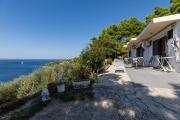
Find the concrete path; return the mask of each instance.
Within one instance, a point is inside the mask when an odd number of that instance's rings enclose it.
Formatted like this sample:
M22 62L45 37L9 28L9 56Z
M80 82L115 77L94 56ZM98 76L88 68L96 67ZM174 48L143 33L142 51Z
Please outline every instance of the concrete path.
M95 96L94 100L86 100L78 102L62 102L57 100L53 100L43 111L34 116L31 120L180 120L180 92L175 90L164 88L153 88L142 85L143 84L134 83L131 81L126 73L115 73L112 65L106 73L99 75L98 82L94 86L94 96Z
M132 81L133 82L139 84L141 84L145 86L156 88L165 88L176 89L180 89L180 73L172 72L164 72L156 70L152 68L144 68L140 69L130 68L126 68L126 70Z

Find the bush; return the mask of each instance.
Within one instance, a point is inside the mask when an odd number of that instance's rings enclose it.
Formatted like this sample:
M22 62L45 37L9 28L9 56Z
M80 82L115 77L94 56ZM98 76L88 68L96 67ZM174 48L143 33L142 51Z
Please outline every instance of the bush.
M68 62L62 62L64 63L60 65L56 65L52 67L45 67L41 69L35 71L29 75L23 76L20 77L9 83L0 84L0 105L5 103L14 101L28 97L40 92L43 88L48 87L49 82L54 84L49 85L49 89L55 92L56 84L59 83L65 83L66 86L70 86L72 82L72 81L84 79L89 79L89 72L85 68L81 66L81 64L74 62L70 61Z
M47 68L46 69L42 69L38 70L27 76L23 76L18 79L19 83L17 91L17 98L21 99L21 98L25 97L30 96L40 91L45 87L47 87L47 84L50 82L55 81L55 75L56 77L55 73L56 74L53 70L54 69Z
M56 81L56 73L53 68L46 68L38 70L35 71L31 74L26 76L22 76L9 83L1 83L0 86L0 104L7 102L12 101L16 99L19 99L36 94L37 93L43 89L41 88L47 87L47 84L51 82Z
M110 58L106 59L105 58L104 64L107 65L112 65L112 59Z
M16 91L18 87L18 81L13 81L13 82L5 84L1 83L0 86L0 105L7 102L12 101L14 101L16 98Z
M89 74L81 65L70 62L65 62L65 63L61 65L60 76L61 74L61 79L62 79L69 83L69 82L83 79L89 79Z

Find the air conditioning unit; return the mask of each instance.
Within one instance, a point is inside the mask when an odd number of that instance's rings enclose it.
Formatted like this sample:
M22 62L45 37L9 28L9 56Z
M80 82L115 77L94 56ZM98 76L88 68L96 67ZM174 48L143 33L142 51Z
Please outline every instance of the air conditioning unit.
M151 45L151 41L145 41L145 45L146 47L150 47Z

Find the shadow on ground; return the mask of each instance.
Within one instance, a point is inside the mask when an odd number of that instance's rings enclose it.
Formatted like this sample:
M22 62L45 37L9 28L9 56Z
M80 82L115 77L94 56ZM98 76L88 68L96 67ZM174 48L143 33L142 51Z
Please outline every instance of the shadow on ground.
M49 106L32 118L32 120L41 120L39 119L48 120L105 120L180 120L180 85L172 85L174 89L171 90L167 89L151 89L143 85L131 82L121 82L121 76L116 74L110 74L106 73L99 76L99 81L94 87L94 100L89 100L87 99L83 101L67 102L65 103L58 100L53 100Z

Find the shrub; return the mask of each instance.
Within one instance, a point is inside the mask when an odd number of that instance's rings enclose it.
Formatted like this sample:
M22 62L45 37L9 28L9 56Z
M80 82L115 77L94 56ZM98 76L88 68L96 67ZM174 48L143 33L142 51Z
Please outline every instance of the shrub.
M106 59L105 58L104 64L107 65L112 65L112 59L110 58Z
M7 84L3 83L0 83L0 104L2 104L6 102L12 101L16 99L16 91L18 87L18 81L14 81L10 83L5 83Z
M30 96L37 93L38 92L42 90L42 88L46 87L48 83L53 82L51 81L56 81L56 73L53 68L45 68L34 71L32 74L25 76L21 76L13 81L9 83L1 83L0 86L0 104L7 102L12 101L16 99L20 99L25 97Z
M49 82L55 81L55 75L56 77L55 73L56 74L53 70L54 69L47 68L46 69L42 69L38 70L27 76L23 76L19 78L19 86L17 90L17 98L21 98L32 95L40 91L45 87L46 87Z
M62 64L61 72L60 72L62 79L63 79L69 82L76 80L87 79L89 78L89 74L87 72L81 65L69 62L65 62L67 63Z
M51 88L55 90L55 84L56 86L57 82L61 82L65 83L66 86L70 86L72 82L72 81L77 80L85 79L89 79L89 74L87 70L79 64L75 62L69 61L71 62L62 62L64 63L60 65L56 65L52 67L45 67L41 69L35 71L29 75L23 76L21 76L13 81L9 83L2 84L1 82L0 87L0 104L2 104L8 102L16 101L18 99L27 98L25 97L31 96L39 92L50 83L54 83L54 85L49 88Z

